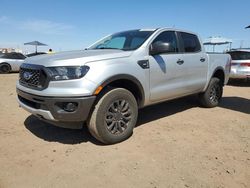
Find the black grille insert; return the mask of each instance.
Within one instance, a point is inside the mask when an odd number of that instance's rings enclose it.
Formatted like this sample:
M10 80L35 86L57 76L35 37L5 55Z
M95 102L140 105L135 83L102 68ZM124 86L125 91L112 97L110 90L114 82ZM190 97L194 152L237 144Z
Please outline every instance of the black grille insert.
M28 87L41 90L46 88L48 84L47 74L45 73L44 68L43 66L37 65L26 64L22 64L20 68L19 76L19 80L20 84L25 86Z

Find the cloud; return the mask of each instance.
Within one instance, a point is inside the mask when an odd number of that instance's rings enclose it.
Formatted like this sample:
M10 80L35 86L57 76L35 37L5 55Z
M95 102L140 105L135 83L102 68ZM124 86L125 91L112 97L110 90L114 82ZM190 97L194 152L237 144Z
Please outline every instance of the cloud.
M23 30L30 32L38 33L42 34L51 35L57 34L58 35L64 35L70 32L74 29L74 26L68 24L57 22L56 22L49 20L41 20L37 19L27 20L15 20L10 18L6 16L0 16L0 23L5 24L5 25L15 27L16 29Z
M37 33L46 34L58 34L62 35L68 32L74 28L73 26L67 24L54 22L53 21L45 20L28 20L30 21L20 22L19 24L19 28L22 29L32 31Z
M6 23L8 21L8 17L4 16L0 16L0 23Z

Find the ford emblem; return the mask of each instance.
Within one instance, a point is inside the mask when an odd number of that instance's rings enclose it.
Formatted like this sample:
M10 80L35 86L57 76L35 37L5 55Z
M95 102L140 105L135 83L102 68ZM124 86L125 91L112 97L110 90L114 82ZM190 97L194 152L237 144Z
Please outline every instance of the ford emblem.
M24 79L28 81L32 76L33 75L29 72L24 72L23 75Z

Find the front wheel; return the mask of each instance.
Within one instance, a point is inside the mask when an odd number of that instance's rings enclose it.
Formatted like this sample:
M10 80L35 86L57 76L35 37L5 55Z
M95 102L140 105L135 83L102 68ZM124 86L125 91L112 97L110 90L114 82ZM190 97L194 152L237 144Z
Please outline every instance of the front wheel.
M10 65L6 63L2 63L1 65L0 63L0 73L5 73L5 74L10 72L11 70L11 66Z
M138 111L137 101L131 92L125 89L121 88L115 88L105 93L97 103L90 118L90 120L88 124L88 128L91 134L97 139L102 142L106 144L112 144L120 142L126 139L132 135L134 127L137 121Z
M200 94L199 95L199 100L202 106L209 108L216 107L219 103L221 99L223 92L223 87L221 81L217 78L213 77L215 78L211 78L210 82L205 92Z

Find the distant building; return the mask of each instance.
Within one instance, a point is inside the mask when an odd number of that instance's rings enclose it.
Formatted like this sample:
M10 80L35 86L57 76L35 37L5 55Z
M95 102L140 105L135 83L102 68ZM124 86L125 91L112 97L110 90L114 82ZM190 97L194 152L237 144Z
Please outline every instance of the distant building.
M13 48L0 48L0 52L5 53L15 52L19 52L22 53L22 50L21 49Z

